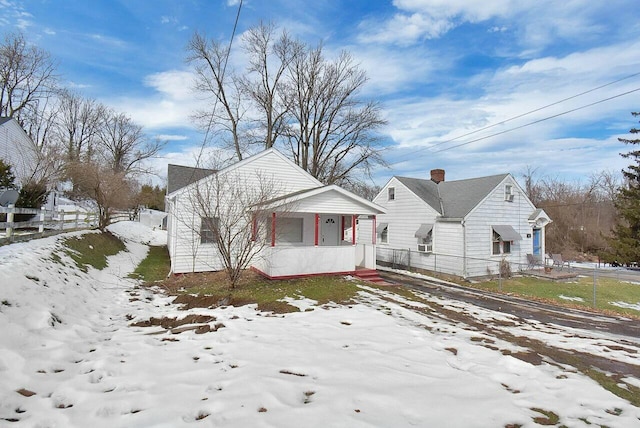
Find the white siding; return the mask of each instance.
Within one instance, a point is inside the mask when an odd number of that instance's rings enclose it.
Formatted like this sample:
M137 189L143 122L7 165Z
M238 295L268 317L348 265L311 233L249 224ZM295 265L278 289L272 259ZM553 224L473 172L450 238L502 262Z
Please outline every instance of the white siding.
M432 256L417 253L418 238L414 235L422 223L434 224L433 235L433 252L440 252L440 244L441 240L436 223L436 218L439 214L425 202L408 189L398 180L394 176L372 201L386 209L386 213L377 215L377 226L384 223L388 225L388 243L381 243L379 233L376 240L378 260L390 263L394 262L394 250L404 250L404 252L395 251L396 260L402 259L403 263L409 264L413 267L432 270L434 265ZM358 242L367 243L371 242L371 232L372 228L371 221L365 220L360 220ZM388 195L390 187L394 187L394 200L389 200Z
M384 247L417 250L417 239L414 235L422 223L434 223L438 213L430 207L422 200L410 191L400 182L396 178L392 178L389 182L376 197L373 202L376 203L386 209L386 213L377 215L377 224L388 223L388 244L377 242L382 249ZM387 200L389 187L395 187L395 200ZM434 251L437 239L434 234Z
M291 211L300 212L335 214L375 214L376 212L369 207L350 198L335 190L330 190L317 195L306 198L298 202L293 203L290 208Z
M0 126L0 158L10 165L15 176L15 184L19 186L23 185L35 172L37 165L37 152L34 144L17 122L13 119L6 122Z
M532 252L532 226L528 219L535 209L522 190L511 176L509 176L498 186L468 215L465 223L467 254L468 259L466 276L470 277L487 275L487 267L493 275L498 272L499 264L503 257L510 262L512 271L516 271L527 265L526 254ZM521 235L522 240L513 242L510 254L492 255L492 225L510 225ZM514 197L513 202L505 201L504 188L506 184L512 185Z

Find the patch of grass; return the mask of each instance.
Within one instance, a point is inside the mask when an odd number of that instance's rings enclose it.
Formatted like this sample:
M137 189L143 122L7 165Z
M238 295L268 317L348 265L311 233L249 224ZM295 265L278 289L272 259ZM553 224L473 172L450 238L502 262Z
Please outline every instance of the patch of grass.
M538 408L532 408L533 411L540 413L545 416L534 417L532 420L538 424L548 426L552 425L556 425L559 421L559 416L553 412Z
M540 300L563 306L585 309L593 309L593 277L580 277L571 282L557 282L531 277L516 277L502 281L502 292L513 294L527 298ZM622 308L611 304L611 302L624 302L637 305L640 300L640 286L620 281L610 278L598 278L596 286L596 309L603 311L635 317L640 317L640 311L627 308ZM497 280L470 284L466 286L497 292L499 285ZM568 300L560 298L560 296L583 299L581 300Z
M157 284L162 286L169 292L178 296L175 303L183 303L193 307L197 306L226 305L242 306L248 304L257 304L260 311L279 313L295 312L299 309L281 300L286 297L295 298L305 297L317 301L319 305L327 304L331 302L338 304L346 304L352 302L359 290L357 283L346 279L340 276L323 276L286 280L270 280L247 270L234 289L230 288L224 272L195 273L171 277Z
M624 388L620 386L620 379L613 376L609 376L601 371L592 369L582 371L588 376L600 384L604 388L614 394L628 401L636 407L640 407L640 388L626 383L624 384ZM609 413L619 415L622 411L618 409L620 413L612 413L610 410Z
M63 245L67 248L66 252L83 272L87 272L88 266L92 266L96 269L101 270L107 266L107 257L118 253L126 248L123 242L116 236L108 232L90 233L84 234L80 237L68 238L63 241Z
M151 246L146 257L136 268L134 272L129 275L130 277L143 280L146 282L151 282L160 281L166 278L170 270L170 259L167 246Z

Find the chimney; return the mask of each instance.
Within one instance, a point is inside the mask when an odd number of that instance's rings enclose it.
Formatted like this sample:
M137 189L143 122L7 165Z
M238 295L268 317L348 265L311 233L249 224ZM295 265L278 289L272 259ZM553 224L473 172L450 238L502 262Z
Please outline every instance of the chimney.
M435 182L436 184L445 181L445 170L441 169L432 169L430 172L431 176L431 180Z

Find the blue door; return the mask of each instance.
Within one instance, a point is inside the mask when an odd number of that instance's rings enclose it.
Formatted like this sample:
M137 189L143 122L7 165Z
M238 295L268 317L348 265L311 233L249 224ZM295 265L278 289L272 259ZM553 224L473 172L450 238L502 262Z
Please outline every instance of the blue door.
M533 230L533 255L538 256L542 255L541 254L541 229L537 229L535 227Z

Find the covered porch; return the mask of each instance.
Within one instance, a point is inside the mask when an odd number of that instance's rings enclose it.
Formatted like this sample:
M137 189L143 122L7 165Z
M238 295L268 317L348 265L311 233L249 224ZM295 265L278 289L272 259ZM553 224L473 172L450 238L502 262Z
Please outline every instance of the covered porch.
M265 245L254 260L251 268L269 278L288 278L311 275L353 273L358 267L375 269L375 242L367 243L356 243L356 224L358 216L363 215L373 216L382 213L384 209L337 186L327 186L296 193L269 203L267 207L270 213L268 221Z

